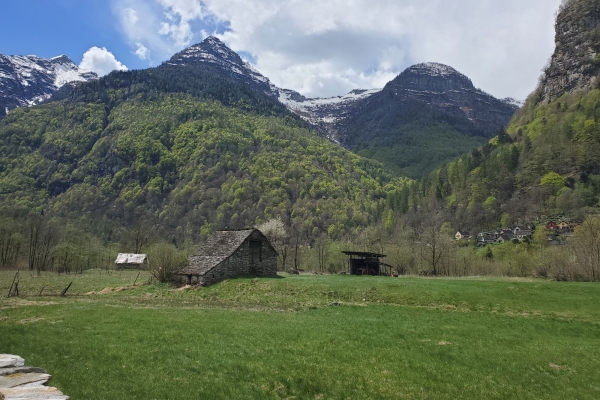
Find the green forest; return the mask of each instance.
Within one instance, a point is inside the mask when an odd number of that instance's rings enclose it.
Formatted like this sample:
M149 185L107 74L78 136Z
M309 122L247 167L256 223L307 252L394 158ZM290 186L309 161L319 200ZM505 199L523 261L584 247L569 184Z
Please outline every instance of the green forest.
M357 156L284 119L250 114L209 101L199 101L188 96L164 94L159 101L128 100L113 108L108 115L101 104L54 102L44 106L11 112L0 128L0 138L6 145L1 148L0 184L1 202L4 211L20 216L43 211L57 217L79 222L106 238L116 227L125 227L142 220L157 226L161 234L177 235L178 241L197 240L202 234L218 228L239 228L277 217L312 234L326 232L334 239L377 221L385 206L386 192L397 180L379 164Z
M591 91L566 94L549 104L536 104L534 93L523 109L519 110L506 130L484 145L446 164L418 182L406 183L403 189L395 194L391 206L400 214L430 210L437 210L444 213L444 219L450 222L455 228L464 230L493 229L514 224L523 224L551 217L582 221L588 214L597 214L600 197L600 127L597 122L600 115L600 90L596 89ZM419 200L410 202L411 197Z

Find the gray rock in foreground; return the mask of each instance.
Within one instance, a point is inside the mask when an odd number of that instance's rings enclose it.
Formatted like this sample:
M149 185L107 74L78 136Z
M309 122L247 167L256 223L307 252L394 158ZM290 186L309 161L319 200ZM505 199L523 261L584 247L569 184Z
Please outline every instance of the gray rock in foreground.
M20 367L24 366L24 359L18 356L5 354L0 354L0 368Z
M69 398L56 388L45 386L52 377L42 368L28 367L24 366L24 359L16 355L0 354L0 400L68 400Z

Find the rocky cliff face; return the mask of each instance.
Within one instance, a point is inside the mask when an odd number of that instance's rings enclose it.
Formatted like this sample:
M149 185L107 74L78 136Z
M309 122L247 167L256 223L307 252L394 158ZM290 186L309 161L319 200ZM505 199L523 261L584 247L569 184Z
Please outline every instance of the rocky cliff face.
M549 66L544 73L538 93L540 102L547 103L567 92L593 89L598 85L598 78L600 74L600 3L595 0L572 0L562 6L556 21L556 47Z
M5 56L0 54L0 118L4 117L12 108L35 105L47 99L60 88L68 84L98 79L95 73L80 69L74 62L64 55L48 59L32 56Z

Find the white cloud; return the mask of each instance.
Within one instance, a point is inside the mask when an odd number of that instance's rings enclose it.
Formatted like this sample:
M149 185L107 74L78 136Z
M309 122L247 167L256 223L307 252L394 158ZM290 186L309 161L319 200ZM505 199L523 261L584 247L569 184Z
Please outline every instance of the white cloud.
M131 46L132 52L141 58L140 55L144 55L143 49L137 44L141 44L148 50L146 54L146 59L150 62L149 56L150 52L161 61L181 49L176 47L159 33L160 24L165 15L163 6L155 2L151 2L139 0L112 0L112 8L117 21L118 26L121 32Z
M142 44L140 43L136 43L137 48L134 53L139 58L142 60L145 60L149 58L149 49Z
M104 47L101 48L94 46L84 53L83 58L79 66L80 68L95 72L100 76L103 76L115 70L119 70L126 71L128 68L116 59L114 55Z
M123 16L129 23L130 24L136 24L139 19L135 10L131 8L125 8L123 11Z
M221 37L232 49L252 54L257 68L277 85L294 89L310 96L338 95L355 88L380 87L407 67L418 62L435 61L451 65L471 78L477 86L499 97L511 96L522 99L533 90L541 70L554 48L554 15L562 0L457 0L450 2L446 0L205 0L113 0L113 5L120 14L121 27L130 43L144 43L157 58L164 59L204 36L200 30L194 31L195 23L220 21L228 23L228 29Z

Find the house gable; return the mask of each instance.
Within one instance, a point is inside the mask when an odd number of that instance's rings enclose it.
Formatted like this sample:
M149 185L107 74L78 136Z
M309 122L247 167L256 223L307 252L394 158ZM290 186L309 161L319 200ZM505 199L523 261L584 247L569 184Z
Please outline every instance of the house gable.
M277 262L278 254L265 236L258 229L249 229L233 231L216 231L199 250L191 256L189 265L178 271L177 276L188 283L194 283L211 284L232 277L244 275L272 276L277 274Z

